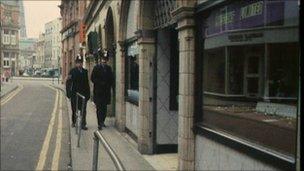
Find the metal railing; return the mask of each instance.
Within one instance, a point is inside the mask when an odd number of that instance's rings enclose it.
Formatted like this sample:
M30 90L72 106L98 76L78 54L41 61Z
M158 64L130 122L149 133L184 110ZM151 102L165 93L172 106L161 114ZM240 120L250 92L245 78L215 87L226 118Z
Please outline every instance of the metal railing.
M101 142L104 147L112 160L115 166L118 171L125 171L125 169L122 163L117 156L113 150L109 145L105 139L99 131L95 131L94 134L93 138L94 142L93 147L93 157L92 170L94 171L98 170L98 156L99 146L99 142Z
M84 96L79 93L76 93L76 123L75 127L76 135L78 135L77 142L77 147L80 147L80 140L81 134L82 122L82 118L84 110L85 100L86 100ZM82 101L81 106L82 104L81 109L80 111L78 105L79 103L78 104L79 100L79 99L80 97Z

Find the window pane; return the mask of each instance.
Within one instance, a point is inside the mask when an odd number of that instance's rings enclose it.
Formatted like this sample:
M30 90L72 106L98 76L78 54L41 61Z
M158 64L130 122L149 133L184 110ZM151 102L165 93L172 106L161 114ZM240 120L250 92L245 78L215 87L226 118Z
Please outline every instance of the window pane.
M130 85L129 89L134 90L138 90L139 86L139 68L137 56L129 56L129 70L130 76L129 87Z
M229 69L228 67L229 75L229 94L243 94L243 90L244 74L244 52L242 48L238 47L229 47L228 50L230 54L229 55Z
M269 83L270 91L269 93L270 97L297 97L298 91L297 92L298 82L298 73L299 71L297 66L299 65L298 58L299 54L297 53L299 50L297 44L270 44L269 47L269 64L270 62L269 71Z
M127 95L128 99L134 101L134 102L138 102L139 94L139 66L138 51L138 47L137 42L135 42L128 45L127 50L125 65L126 65L126 83Z
M218 93L224 93L225 89L225 57L224 48L218 48L220 49L207 50L205 51L204 66L205 70L204 75L204 79L203 81L205 89L204 91Z
M236 0L227 2L224 6L221 6L208 10L202 19L204 23L204 35L200 35L204 38L203 61L203 111L202 115L203 125L229 135L244 139L257 146L262 146L274 151L293 157L295 156L296 142L296 134L299 76L299 38L298 33L299 7L296 0L282 0L270 1L262 0L246 1Z

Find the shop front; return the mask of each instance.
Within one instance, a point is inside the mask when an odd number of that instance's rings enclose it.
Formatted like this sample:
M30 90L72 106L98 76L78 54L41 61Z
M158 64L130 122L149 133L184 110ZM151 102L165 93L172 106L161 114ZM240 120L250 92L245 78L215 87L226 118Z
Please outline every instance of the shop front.
M265 0L255 0L253 1L226 1L209 9L204 10L198 14L197 21L199 26L200 42L198 46L203 48L197 55L201 59L202 71L202 97L203 105L202 112L197 123L203 129L198 129L206 132L207 129L218 135L225 135L235 144L235 140L241 143L247 143L249 150L255 149L262 154L265 149L271 151L268 157L261 161L261 156L257 165L252 165L251 169L272 168L273 164L269 164L269 160L278 160L278 155L286 160L278 167L294 167L296 151L297 111L298 100L299 56L299 10L298 1L286 0L269 1ZM210 147L211 149L218 148L220 152L214 155L231 156L225 152L238 153L229 148L224 150L221 144L208 144L213 141L207 136L197 136L196 142L197 152L202 158L206 158L208 151L202 150ZM231 168L241 168L241 162L254 163L258 157L243 159L225 159L218 156L219 160L224 160L223 164L218 167L227 169L231 167L224 163L230 162L234 163L238 160L240 164ZM206 167L202 163L207 161L200 161L200 157L197 157L197 169L215 169L213 164ZM236 156L248 155L254 153L244 152ZM242 145L236 150L240 151Z
M137 142L139 146L139 151L143 153L159 153L168 151L173 152L177 152L178 126L178 115L177 111L178 105L177 101L178 97L178 35L175 29L176 26L169 15L174 6L175 2L171 0L166 1L157 1L154 3L151 1L126 1L122 6L124 14L121 27L122 31L122 44L124 51L123 57L124 63L124 71L125 119L125 126L126 130ZM170 5L165 7L165 3Z

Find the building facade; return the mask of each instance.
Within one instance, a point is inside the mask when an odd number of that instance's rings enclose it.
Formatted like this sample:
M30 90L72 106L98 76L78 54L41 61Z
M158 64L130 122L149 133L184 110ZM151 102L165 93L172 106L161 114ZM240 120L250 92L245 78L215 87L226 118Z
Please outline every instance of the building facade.
M60 7L60 11L62 19L62 27L61 32L60 30L62 37L61 44L62 52L61 50L62 56L61 64L62 68L62 80L64 83L66 76L67 76L69 71L74 65L74 60L77 54L79 54L82 46L80 43L81 41L81 34L80 29L82 25L81 20L84 14L84 12L88 0L62 0L61 3Z
M37 44L37 39L33 38L21 38L19 41L20 52L19 59L19 63L18 61L20 73L25 70L30 70L36 67L34 66L36 59L36 57L35 56Z
M115 88L108 116L115 116L117 129L126 132L137 142L139 152L143 154L151 154L167 152L177 152L179 170L260 170L295 169L298 158L297 145L299 126L297 122L299 115L298 109L300 97L299 88L299 0L276 0L233 1L193 0L180 1L166 0L147 1L143 0L134 1L130 0L118 1L91 1L86 10L83 20L86 32L86 65L90 73L98 60L98 48L110 51L110 64L115 74Z
M1 20L1 71L1 75L4 74L7 76L13 76L18 75L18 67L19 45L19 28L20 30L19 17L20 14L19 9L19 5L18 1L2 1L0 2L1 8L0 6Z
M23 1L19 0L19 7L20 15L19 19L20 27L20 37L22 38L26 38L27 36L25 21L25 17L24 8Z
M62 20L61 18L57 18L45 24L45 28L44 45L45 45L44 49L44 67L47 68L60 68L61 47L61 33L60 33L62 26Z
M36 68L44 68L45 58L45 48L44 43L45 45L45 33L41 33L40 35L39 33L39 37L37 41L36 52L36 60L35 64L34 64Z

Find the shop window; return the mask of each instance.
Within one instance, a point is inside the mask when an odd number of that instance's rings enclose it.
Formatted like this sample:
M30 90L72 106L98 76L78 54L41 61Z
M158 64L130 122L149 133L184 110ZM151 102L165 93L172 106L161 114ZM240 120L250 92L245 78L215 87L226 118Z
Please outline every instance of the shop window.
M228 48L229 54L228 61L229 65L228 66L228 70L229 74L228 75L229 85L228 93L231 94L237 95L237 94L241 95L243 94L244 78L244 52L242 48L237 46L238 47L230 47Z
M299 50L297 44L289 44L273 44L269 45L269 96L271 97L294 98L296 98L298 94L297 88L298 86L298 75L299 71L297 66L299 65L298 59L299 53L298 55Z
M204 87L204 91L206 92L219 93L225 93L225 49L223 48L217 48L219 49L205 50L204 65L205 70L204 75L204 81L203 79Z
M136 42L129 44L127 47L127 53L125 61L126 63L126 68L125 66L126 72L126 81L127 99L131 102L138 103L139 93L139 72L138 47L137 42Z
M208 128L226 135L235 141L236 139L240 139L256 149L265 149L273 156L279 156L290 161L295 159L298 111L299 67L299 37L295 36L298 31L298 25L293 26L285 25L286 20L294 19L298 19L300 16L292 16L296 13L287 13L289 9L299 10L296 1L242 1L238 0L220 7L211 9L206 11L201 21L204 21L201 38L201 45L204 49L199 53L202 58L202 86L203 92L201 96L203 104L201 117L198 125ZM222 9L228 9L228 12L235 14L228 20L217 19L216 15L221 14ZM262 11L253 11L253 6L258 7L252 4L257 3L263 6ZM242 38L231 40L226 38L233 34ZM252 32L259 32L259 36L253 37ZM220 27L227 28L225 32L220 32ZM268 27L278 25L282 27ZM243 13L240 20L241 11Z

